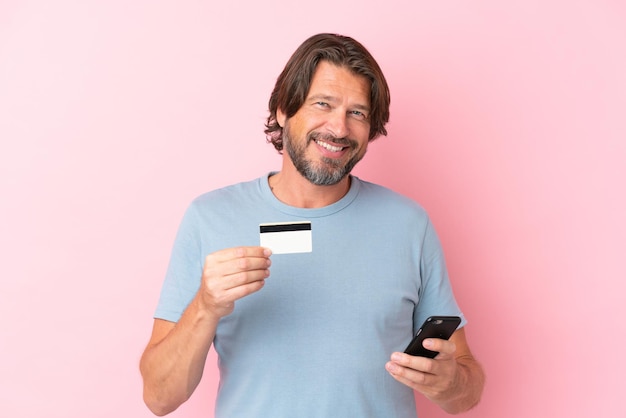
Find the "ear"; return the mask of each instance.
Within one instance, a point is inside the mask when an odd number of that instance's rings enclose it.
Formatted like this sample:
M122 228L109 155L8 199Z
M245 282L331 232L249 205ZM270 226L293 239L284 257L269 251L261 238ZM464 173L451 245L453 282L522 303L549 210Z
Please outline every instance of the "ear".
M287 118L285 113L279 108L278 108L276 112L276 120L280 127L283 128L284 128L286 121Z

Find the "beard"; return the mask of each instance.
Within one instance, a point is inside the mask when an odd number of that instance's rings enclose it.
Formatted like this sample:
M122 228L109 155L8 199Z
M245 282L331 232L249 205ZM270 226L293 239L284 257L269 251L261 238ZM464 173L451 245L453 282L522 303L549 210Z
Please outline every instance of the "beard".
M326 186L334 185L338 183L349 174L354 167L364 157L354 151L358 149L358 142L347 138L337 138L331 135L324 135L314 131L308 134L305 141L293 141L290 134L289 123L287 123L283 130L283 142L284 148L287 152L298 172L315 185ZM349 147L353 154L349 160L344 164L339 160L326 157L322 157L318 163L306 158L306 150L311 141L319 140L318 139Z

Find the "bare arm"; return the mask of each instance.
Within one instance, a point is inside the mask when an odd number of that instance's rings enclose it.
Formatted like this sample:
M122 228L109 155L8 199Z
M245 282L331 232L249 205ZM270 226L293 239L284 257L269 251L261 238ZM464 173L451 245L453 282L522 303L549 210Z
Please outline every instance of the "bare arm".
M177 323L157 319L154 323L152 335L140 361L140 369L144 384L144 401L152 412L160 416L170 413L188 399L200 382L208 352L212 344L219 319L231 313L234 308L235 301L261 289L265 279L269 276L270 252L262 247L243 247L219 251L206 257L200 288L194 298Z
M435 359L411 356L404 353L392 353L391 361L386 364L387 369L395 379L421 393L449 413L454 414L466 411L475 406L480 400L484 385L485 377L482 368L472 355L466 340L464 327L454 332L449 341L437 339L428 339L424 341L424 346L428 349L441 352Z

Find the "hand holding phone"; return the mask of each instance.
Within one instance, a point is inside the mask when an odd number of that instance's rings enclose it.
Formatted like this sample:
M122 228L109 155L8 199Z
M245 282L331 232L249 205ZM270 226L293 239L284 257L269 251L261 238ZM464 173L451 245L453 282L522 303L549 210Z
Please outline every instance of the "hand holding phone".
M461 318L457 316L433 316L426 319L412 340L406 348L405 353L415 356L420 356L430 358L434 358L439 352L429 350L423 347L423 341L428 338L435 338L448 340L457 328L461 321Z

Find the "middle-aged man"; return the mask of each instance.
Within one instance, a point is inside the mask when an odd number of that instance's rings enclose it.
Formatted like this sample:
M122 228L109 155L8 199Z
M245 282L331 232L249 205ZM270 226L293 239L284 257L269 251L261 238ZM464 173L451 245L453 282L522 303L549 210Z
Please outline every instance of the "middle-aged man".
M376 61L362 45L350 37L322 33L308 39L297 49L278 78L270 99L266 136L283 157L282 171L269 173L257 179L209 192L195 199L186 212L177 235L155 318L152 335L141 360L145 402L154 413L162 416L174 410L191 396L201 379L209 349L213 344L219 359L220 379L215 415L219 418L284 417L383 418L416 416L414 392L420 393L452 414L468 410L480 400L484 379L483 371L470 352L465 335L466 320L454 299L438 237L425 211L414 201L349 174L366 152L368 143L386 131L390 99L387 83ZM449 340L427 339L423 346L441 353L434 359L412 356L402 353L418 327L429 315L457 315L463 320Z

